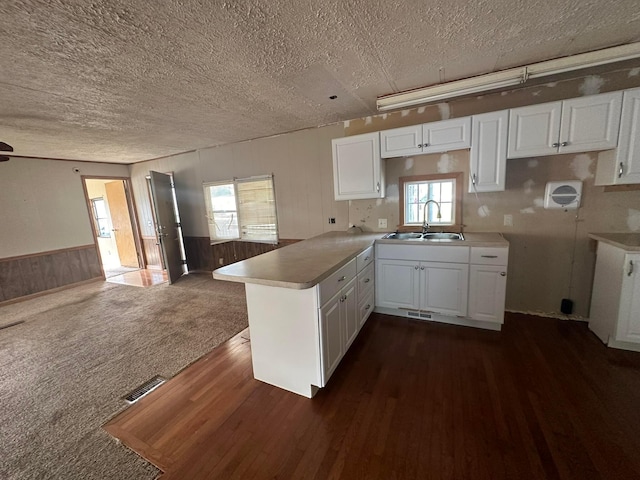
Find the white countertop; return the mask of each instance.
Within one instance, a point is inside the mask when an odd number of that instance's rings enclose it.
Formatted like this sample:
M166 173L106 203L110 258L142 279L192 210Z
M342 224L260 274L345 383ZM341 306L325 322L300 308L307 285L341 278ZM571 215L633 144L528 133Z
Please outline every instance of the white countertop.
M465 241L439 240L422 241L382 239L383 233L363 233L329 232L309 239L217 269L212 273L215 279L296 289L305 289L315 286L369 246L375 242L411 245L484 246L508 247L508 243L500 233L464 233Z
M640 251L640 233L590 233L589 238L620 248L627 251L634 252Z

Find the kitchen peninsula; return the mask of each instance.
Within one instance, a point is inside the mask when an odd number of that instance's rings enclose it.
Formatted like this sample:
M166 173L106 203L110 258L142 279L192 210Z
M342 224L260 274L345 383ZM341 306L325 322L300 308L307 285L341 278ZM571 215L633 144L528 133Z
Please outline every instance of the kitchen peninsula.
M383 234L330 232L215 270L213 278L245 283L250 332L253 370L256 379L311 398L319 388L324 386L374 307L373 242Z
M310 398L326 383L373 310L391 314L420 318L499 330L503 319L508 243L499 233L465 233L465 240L400 241L382 238L383 233L364 233L330 232L215 270L214 279L245 283L250 332L254 378ZM374 243L380 248L401 256L391 262L384 260L374 262ZM376 271L387 265L381 278L386 294L376 299ZM405 289L404 266L407 271L416 271L411 288ZM425 293L413 306L405 299L413 292ZM450 300L461 308L453 312L447 305ZM427 282L434 279L429 286L421 289L416 282ZM405 258L421 260L416 267ZM428 303L433 294L440 300ZM469 301L469 319L467 319L467 301ZM388 292L398 296L391 299Z

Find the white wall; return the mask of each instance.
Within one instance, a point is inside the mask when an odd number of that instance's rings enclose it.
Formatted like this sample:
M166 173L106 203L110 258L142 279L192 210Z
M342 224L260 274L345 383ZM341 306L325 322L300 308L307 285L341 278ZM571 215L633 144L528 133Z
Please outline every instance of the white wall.
M91 229L90 219L82 185L81 175L108 176L128 176L128 167L124 165L33 159L15 159L0 164L0 258L10 257L91 244L94 242ZM73 168L80 169L79 173L74 173Z
M273 173L276 192L277 211L280 237L286 239L304 239L332 230L345 230L348 226L348 202L335 202L333 195L333 184L331 139L344 136L344 128L340 124L208 149L132 165L130 169L139 217L143 235L153 235L152 222L145 177L150 170L174 173L178 202L185 236L208 237L208 231L202 183ZM336 224L328 224L329 217L336 217Z

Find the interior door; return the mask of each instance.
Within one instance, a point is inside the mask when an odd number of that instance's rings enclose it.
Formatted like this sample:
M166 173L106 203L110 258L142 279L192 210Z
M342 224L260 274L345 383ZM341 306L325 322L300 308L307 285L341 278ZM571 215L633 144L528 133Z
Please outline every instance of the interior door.
M156 214L158 237L169 279L169 283L173 283L179 279L183 273L183 267L180 249L180 243L178 226L174 206L174 202L172 188L172 176L150 170L150 182L153 201L153 207Z
M118 180L104 184L111 218L112 227L120 260L121 266L140 268L131 221L129 209L125 190L124 181Z

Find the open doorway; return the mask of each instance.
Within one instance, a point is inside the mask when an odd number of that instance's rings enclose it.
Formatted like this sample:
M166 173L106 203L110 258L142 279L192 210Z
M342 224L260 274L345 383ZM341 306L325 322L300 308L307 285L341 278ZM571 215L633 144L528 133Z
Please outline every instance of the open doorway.
M83 177L88 208L92 219L93 232L98 249L103 270L106 279L138 270L144 267L137 225L134 214L133 203L127 178L113 177Z

